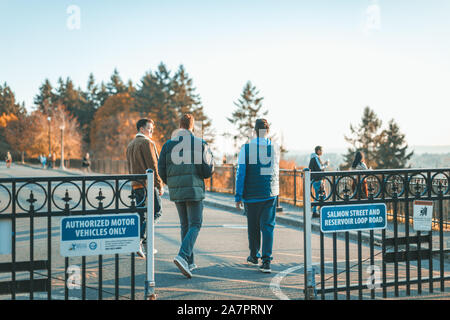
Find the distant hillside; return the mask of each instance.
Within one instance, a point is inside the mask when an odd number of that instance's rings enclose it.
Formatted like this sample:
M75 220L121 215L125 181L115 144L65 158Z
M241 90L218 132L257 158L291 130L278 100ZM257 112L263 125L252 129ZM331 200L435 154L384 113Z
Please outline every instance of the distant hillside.
M415 152L410 160L409 165L413 168L450 168L450 152L446 153L423 153ZM310 153L300 153L294 154L289 152L286 157L287 160L294 160L298 166L308 166L310 159ZM322 158L325 162L328 158L330 161L330 169L334 170L339 167L339 165L343 163L343 158L342 154L336 153L324 153Z
M426 153L433 154L446 154L450 153L450 145L445 145L443 146L413 146L412 149L413 149L415 154L422 154Z
M409 163L412 168L450 168L450 151L449 153L441 154L432 153L414 154Z

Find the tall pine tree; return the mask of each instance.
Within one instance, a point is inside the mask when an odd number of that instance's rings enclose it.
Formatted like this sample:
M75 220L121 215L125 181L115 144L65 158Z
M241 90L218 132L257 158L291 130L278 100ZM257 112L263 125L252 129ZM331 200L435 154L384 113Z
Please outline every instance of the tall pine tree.
M405 168L408 162L411 158L414 152L407 153L408 146L405 139L405 135L400 132L400 129L393 119L391 119L388 124L388 128L382 131L381 143L379 145L377 149L377 168L382 169L392 169Z
M43 84L39 88L39 93L35 96L34 101L35 106L36 105L37 109L48 116L52 116L55 109L57 109L57 100L54 91L53 93L53 88L49 80L45 79Z
M177 121L178 115L176 108L170 100L171 92L171 81L170 72L162 62L154 73L150 71L145 74L141 81L140 86L136 91L134 95L135 99L135 106L134 111L136 111L143 117L150 116L155 122L155 129L154 136L155 140L162 142L168 140L172 134L178 127Z
M344 156L344 163L341 167L341 169L346 169L350 168L355 157L355 153L358 151L362 151L365 155L366 163L368 167L377 168L378 164L377 159L377 152L382 136L380 130L382 123L373 110L368 107L365 107L361 121L361 122L356 128L352 125L350 125L351 137L344 136L345 140L352 145Z
M110 78L110 81L107 83L106 88L108 91L110 95L112 95L120 93L124 93L128 91L127 86L123 81L117 69L114 69L113 73Z
M180 65L171 82L171 88L170 103L177 111L180 118L184 113L189 113L193 114L196 123L201 123L201 128L195 128L201 132L195 133L209 143L214 142L214 134L211 121L206 115L199 95L195 91L196 89L193 84L193 80L188 75L183 65Z
M255 123L257 119L267 115L268 111L263 111L263 104L262 106L263 97L259 97L259 92L253 84L249 80L245 85L238 101L234 103L237 108L233 112L231 118L226 118L229 122L236 126L237 130L237 134L226 134L224 135L233 138L236 151L243 142L247 142L251 137Z
M11 89L5 81L3 87L0 83L0 115L5 114L13 114L17 116L26 112L25 108L23 103L19 104L16 100L14 92Z

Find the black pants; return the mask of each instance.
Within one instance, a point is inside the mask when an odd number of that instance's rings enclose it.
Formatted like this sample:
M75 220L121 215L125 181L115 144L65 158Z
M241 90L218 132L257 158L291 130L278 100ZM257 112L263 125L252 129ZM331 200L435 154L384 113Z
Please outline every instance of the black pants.
M140 189L135 189L136 200L136 206L138 209L138 214L140 215L141 227L141 239L144 239L145 235L146 227L145 213L146 209L145 196L145 189L143 188L138 188ZM159 217L162 213L162 201L158 191L155 187L154 192L154 218Z

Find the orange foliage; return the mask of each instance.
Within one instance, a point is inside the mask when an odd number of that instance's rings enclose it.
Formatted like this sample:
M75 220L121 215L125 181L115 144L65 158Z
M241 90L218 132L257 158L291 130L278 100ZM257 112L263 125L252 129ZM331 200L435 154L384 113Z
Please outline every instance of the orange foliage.
M301 173L303 167L296 168L295 179L293 170L296 166L295 161L290 161L280 160L280 167L279 184L280 192L280 201L293 204L295 199L295 204L301 206L302 202L301 201L303 193L303 181ZM229 193L233 193L235 181L235 168L231 165L223 165L221 166L216 166L212 179L212 190L211 187L211 179L206 180L205 182L207 190L216 192ZM296 195L294 197L294 190L296 191ZM294 180L296 185L294 189Z
M291 170L295 168L296 166L296 165L295 161L291 160L287 160L281 159L279 165L280 169L289 169Z
M126 149L129 143L137 133L136 124L139 119L149 117L143 116L137 112L131 112L134 102L134 98L128 93L120 93L108 98L103 105L96 111L91 127L90 138L91 136L91 150L95 159L126 160ZM158 148L160 150L160 143L155 141ZM158 130L157 123L154 131Z
M64 154L67 159L72 158L77 158L81 157L81 135L78 126L77 120L62 108L55 112L51 119L50 124L44 112L36 111L28 116L21 116L15 120L9 122L5 130L5 136L8 143L15 151L26 152L28 157L38 157L40 153L48 155L49 151L49 144L51 140L51 150L59 159L61 152L61 131L60 127L64 122Z
M11 121L16 121L18 120L17 116L11 113L12 114L8 114L4 113L0 116L0 127L3 128L7 127L8 123L13 122Z

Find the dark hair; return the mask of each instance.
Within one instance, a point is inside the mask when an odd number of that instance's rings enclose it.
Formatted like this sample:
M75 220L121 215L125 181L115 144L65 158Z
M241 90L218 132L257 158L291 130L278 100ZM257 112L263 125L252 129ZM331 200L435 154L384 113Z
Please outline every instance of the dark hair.
M254 128L256 132L257 137L259 137L260 130L264 130L269 131L269 124L267 120L265 119L257 119L255 122L255 126Z
M322 150L322 146L316 146L315 149L315 153L316 153L320 150Z
M194 126L194 118L192 114L185 114L181 117L180 122L180 128L187 129L189 129L188 130Z
M352 168L356 168L357 165L362 161L363 157L363 153L361 151L357 151L355 155L355 158L352 164Z
M139 132L141 127L142 128L145 127L147 124L148 123L154 124L154 121L150 119L141 119L136 123L137 131Z

